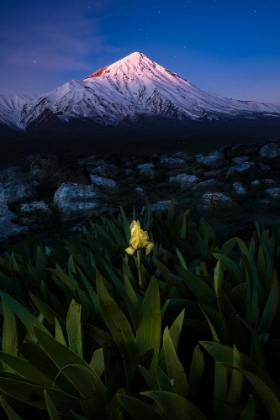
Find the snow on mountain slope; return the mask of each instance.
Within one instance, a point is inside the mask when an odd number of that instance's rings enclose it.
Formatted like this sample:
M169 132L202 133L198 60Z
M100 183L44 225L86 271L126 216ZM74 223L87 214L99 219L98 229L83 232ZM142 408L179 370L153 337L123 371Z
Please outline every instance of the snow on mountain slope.
M24 104L24 98L20 96L9 101L8 111L0 109L0 115L5 114L7 123L23 129L33 124L37 126L51 119L67 122L73 119L88 119L98 124L117 126L123 119L137 120L139 116L147 116L158 115L178 119L212 119L242 117L253 118L263 115L280 117L280 107L274 105L254 102L229 99L201 90L175 73L168 70L151 60L142 53L135 52L111 65L98 70L82 81L73 80L50 92Z
M20 123L21 117L22 112L27 103L29 103L34 100L39 96L37 95L28 95L23 94L15 95L17 94L3 95L0 94L0 124L2 124L13 130L19 130L22 128Z

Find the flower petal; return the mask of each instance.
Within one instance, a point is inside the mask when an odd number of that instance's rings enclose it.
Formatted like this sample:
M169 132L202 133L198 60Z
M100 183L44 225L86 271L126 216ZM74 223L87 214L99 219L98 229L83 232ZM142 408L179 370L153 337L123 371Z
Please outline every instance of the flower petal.
M135 249L131 246L129 246L129 247L124 250L130 255L133 255L136 249Z

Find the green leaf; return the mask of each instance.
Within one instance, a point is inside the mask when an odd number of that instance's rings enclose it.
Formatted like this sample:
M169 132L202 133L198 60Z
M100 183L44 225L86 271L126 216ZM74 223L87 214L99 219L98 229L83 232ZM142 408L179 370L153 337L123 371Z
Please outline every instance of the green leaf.
M223 401L226 400L227 384L227 371L215 358L214 388L214 414L215 418L223 418L223 412L224 406ZM213 339L215 343L219 343L219 339L217 334L210 320L203 309L202 307L201 309L205 316L212 333ZM202 344L202 342L199 343Z
M33 330L32 329L33 325L34 325L39 329L43 331L48 335L50 335L49 331L45 328L43 324L27 309L22 305L4 292L0 290L0 295L2 300L5 299L5 303L10 306L19 319L25 326L27 329L29 333L33 334Z
M169 420L207 420L203 414L191 403L184 398L180 396L170 392L164 391L148 391L146 392L141 392L141 394L151 398L155 401L158 402L163 409Z
M0 398L1 405L6 413L9 420L24 420L21 417L16 414L16 413L5 400L3 397L3 395L1 395Z
M189 268L185 260L185 259L182 254L178 248L176 248L176 253L178 258L181 265L185 270L189 271Z
M104 361L103 350L104 349L100 348L96 350L95 351L92 357L90 364L91 369L100 377L104 371Z
M233 357L233 349L227 346L223 345L219 343L215 343L207 341L200 341L199 343L203 346L206 351L218 362L230 366L232 365ZM253 373L259 377L273 392L280 400L280 390L267 374L256 364L248 357L240 352L240 355L242 366L246 371L255 372Z
M45 283L47 279L46 272L46 258L43 252L40 247L41 246L37 246L36 265L36 275L38 283L39 283L42 279Z
M142 366L140 364L139 367L140 372L144 378L149 388L155 390L159 389L159 386L155 375Z
M39 409L47 410L44 394L45 387L40 386L27 383L20 380L15 380L4 378L0 378L0 389L7 394L16 399ZM70 414L70 410L74 410L74 411L82 414L81 409L80 403L78 399L67 394L59 390L48 388L47 391L56 407L59 407L59 414L68 416Z
M233 403L238 404L240 401L242 392L243 382L243 376L238 370L232 369L232 376L227 397L227 401ZM232 366L235 368L242 369L242 365L241 358L236 346L233 346L233 361ZM235 420L235 412L228 406L224 406L224 414L225 418L229 418Z
M256 375L246 370L240 369L236 369L239 371L249 380L264 403L268 411L270 420L279 420L280 416L280 401L269 387Z
M276 269L273 274L273 275L270 292L265 305L261 319L257 329L258 334L264 333L268 333L270 328L272 324L277 311L279 300L279 288L277 274Z
M241 283L233 288L230 293L230 299L235 308L238 313L241 313L243 310L245 303L246 296L248 287L249 286L245 283Z
M16 319L15 315L11 307L7 302L5 296L2 296L3 323L2 330L2 348L3 352L7 353L13 356L17 356L17 351L18 339ZM11 367L4 365L4 369L9 372L15 372Z
M171 336L175 351L177 352L178 351L179 341L181 333L182 327L184 320L185 310L184 308L176 318L172 324L169 330Z
M164 419L154 408L143 402L134 397L132 397L125 395L118 395L119 400L124 408L137 420L164 420Z
M125 240L120 232L115 225L111 221L107 220L106 221L107 225L112 233L115 240L119 247L119 248L124 250L127 248L128 244L126 240Z
M244 410L242 414L241 415L239 420L254 420L255 418L255 406L254 397L251 395L250 394L248 401Z
M67 346L61 326L57 318L55 318L55 337L56 341L57 341L65 346Z
M176 215L176 208L174 200L172 199L170 202L167 214L166 221L167 224L171 229Z
M189 272L183 268L179 266L175 265L175 267L181 277L186 284L188 288L196 297L202 304L206 304L213 308L217 308L216 297L214 290L210 287L202 280L198 277Z
M128 221L125 213L122 207L120 205L120 212L122 220L124 232L125 234L125 238L128 245L130 239L130 235L131 237L130 226L129 228L130 225Z
M38 384L42 386L49 387L53 387L53 381L45 375L38 369L27 361L17 357L7 354L3 352L0 352L0 360L8 366L10 367L12 372L16 372L27 380Z
M220 297L220 293L223 281L224 275L224 270L223 265L221 259L219 259L214 269L214 288L216 295L217 299L221 298Z
M136 368L139 357L138 350L134 336L130 325L126 317L117 304L108 292L99 273L97 272L96 282L97 288L97 293L101 310L108 328L112 335L121 355L124 357L124 361L130 377L132 376Z
M150 368L152 371L157 363L161 340L161 321L160 298L159 290L157 284L156 279L153 277L146 292L145 296L140 309L138 323L136 333L136 342L139 352L140 357L152 349L154 350L153 359L152 359Z
M219 250L219 254L221 254L227 256L228 256L235 246L236 244L236 237L233 237L225 242Z
M189 387L188 395L187 397L190 402L194 403L195 398L197 390L198 390L199 384L203 375L204 371L205 364L204 360L204 356L199 347L199 345L197 345L194 350L192 360L190 372Z
M140 306L140 305L135 292L129 280L126 275L124 275L124 279L125 291L126 292L122 294L123 301L124 300L128 310L135 329L136 331L138 321Z
M235 286L242 283L242 275L238 267L230 258L225 255L224 255L221 253L213 253L212 255L218 260L220 259L226 268L230 278Z
M65 321L51 308L44 302L41 300L36 296L30 292L29 291L29 295L34 303L38 309L43 315L50 324L54 324L55 320L55 318L57 318L62 326L65 326Z
M59 343L53 338L48 336L37 328L33 327L38 340L44 350L60 370L59 375L64 375L77 390L83 398L81 402L84 411L89 412L94 408L95 411L100 414L101 419L105 409L105 403L106 397L104 385L97 375L92 371L87 363L76 353Z
M82 339L81 320L81 316L82 306L78 303L72 300L67 314L66 321L66 327L68 338L69 348L78 354L82 359L83 355Z
M173 380L170 380L170 379L159 366L156 366L156 374L158 385L160 390L167 391L171 392L176 393L176 391L173 386L172 384ZM156 390L158 388L157 386ZM155 390L154 387L153 390Z
M85 324L83 324L82 329L83 327L83 332L84 331L89 335L101 346L108 343L113 346L114 350L117 351L117 347L113 338L113 337L106 332L99 328L91 325Z
M60 416L58 411L53 402L48 394L46 390L44 390L44 394L47 408L50 418L50 420L61 420L61 416Z
M166 327L164 331L163 338L163 345L166 365L168 377L174 380L174 387L179 395L186 397L188 392L188 385L187 378L182 365L178 357L173 344L168 327Z

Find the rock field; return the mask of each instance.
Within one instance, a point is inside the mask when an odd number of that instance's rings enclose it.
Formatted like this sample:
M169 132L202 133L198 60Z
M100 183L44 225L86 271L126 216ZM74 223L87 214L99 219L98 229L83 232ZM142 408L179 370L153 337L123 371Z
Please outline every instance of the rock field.
M48 235L61 235L65 232L72 233L78 232L81 225L102 215L118 213L120 205L129 213L134 205L141 212L147 198L151 204L152 211L166 212L172 198L175 202L179 211L190 209L195 218L202 215L220 231L221 236L236 234L246 236L246 229L252 229L254 221L259 220L269 223L278 223L280 202L280 144L271 142L264 144L242 144L233 146L229 145L211 153L193 155L181 152L172 155L156 154L148 156L133 157L123 162L118 155L98 155L75 159L67 156L63 158L48 154L29 155L19 167L8 167L0 172L0 244L22 240L28 232L48 240Z

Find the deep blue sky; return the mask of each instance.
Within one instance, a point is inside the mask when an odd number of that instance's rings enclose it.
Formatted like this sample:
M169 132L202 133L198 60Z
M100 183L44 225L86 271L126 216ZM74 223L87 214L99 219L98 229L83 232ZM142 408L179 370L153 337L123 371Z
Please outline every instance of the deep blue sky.
M187 79L200 88L220 95L237 99L270 102L280 105L280 0L257 0L253 1L239 0L104 0L100 1L68 0L2 0L0 10L0 93L45 93L72 79L82 79L97 69L114 62L135 51L140 51L158 63Z

